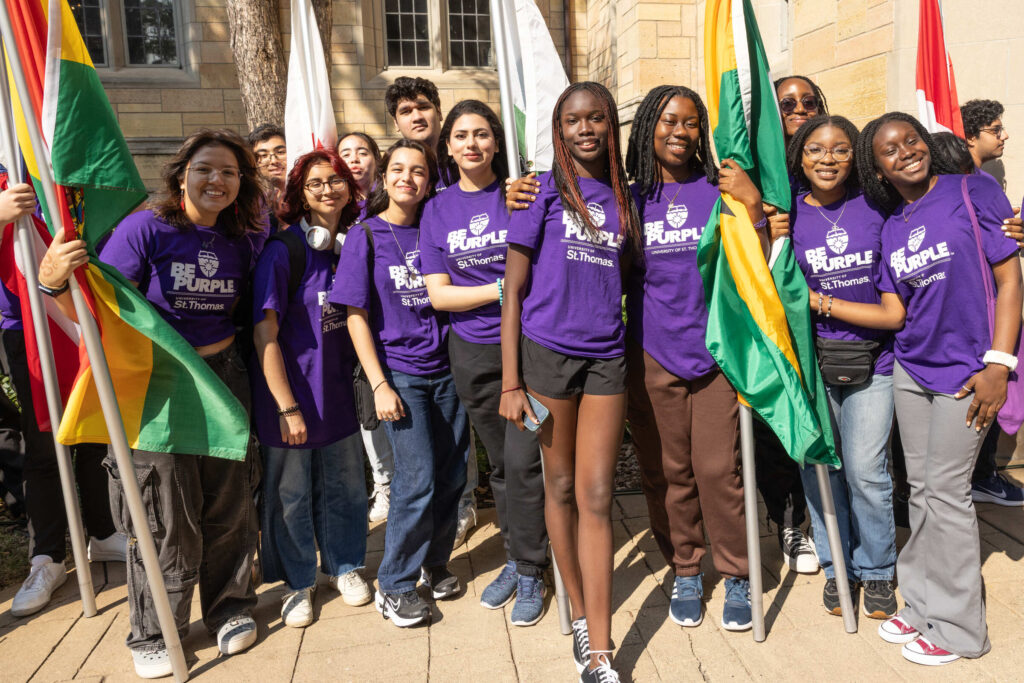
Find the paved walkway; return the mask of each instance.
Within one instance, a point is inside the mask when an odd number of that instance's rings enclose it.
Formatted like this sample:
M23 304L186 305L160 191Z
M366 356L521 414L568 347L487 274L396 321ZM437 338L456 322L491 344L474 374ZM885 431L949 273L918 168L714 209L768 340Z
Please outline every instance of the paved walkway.
M614 660L624 680L649 681L751 680L794 681L824 680L883 681L920 679L960 681L1021 680L1024 651L1024 563L1024 510L979 505L992 653L931 671L902 660L898 647L886 644L874 633L878 622L861 617L859 634L846 635L840 619L826 614L819 603L824 575L802 576L786 571L773 534L762 524L768 639L756 644L749 633L729 633L719 627L724 589L708 558L705 564L705 592L709 595L708 616L698 628L682 629L666 618L671 581L649 530L642 495L616 497L614 516L615 562L613 638L619 647ZM478 527L453 559L453 568L468 588L458 600L438 604L432 626L402 630L382 621L371 605L352 609L322 583L317 600L317 621L305 630L284 627L279 616L281 587L263 587L255 616L260 627L260 641L248 652L228 658L219 657L213 641L199 622L198 597L193 609L193 627L183 643L193 679L203 681L517 681L576 681L569 639L560 635L554 603L539 624L525 629L509 625L507 609L489 612L478 605L479 594L503 564L501 543L494 526L494 510L484 510ZM13 619L8 613L15 587L0 593L0 681L136 681L124 643L128 624L123 564L109 563L92 567L100 614L82 619L77 601L77 582L72 574L47 611L25 619ZM384 528L377 524L369 538L368 575L372 575L380 561Z

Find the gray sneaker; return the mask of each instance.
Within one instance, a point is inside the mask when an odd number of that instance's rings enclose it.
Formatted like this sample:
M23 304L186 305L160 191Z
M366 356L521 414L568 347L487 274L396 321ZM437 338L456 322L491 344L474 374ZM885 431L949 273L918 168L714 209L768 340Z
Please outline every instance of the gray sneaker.
M245 615L240 615L230 619L218 629L217 640L219 651L225 655L232 655L244 651L253 645L257 639L257 626L252 617Z

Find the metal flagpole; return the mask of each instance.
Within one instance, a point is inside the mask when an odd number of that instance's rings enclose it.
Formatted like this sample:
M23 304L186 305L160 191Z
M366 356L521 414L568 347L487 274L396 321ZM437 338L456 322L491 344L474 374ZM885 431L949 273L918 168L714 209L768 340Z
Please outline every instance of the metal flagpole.
M498 66L500 96L502 104L501 111L510 175L514 180L522 175L520 161L511 87L510 71L511 67L506 37L503 27L506 23L503 12L503 0L489 0L492 34ZM572 632L570 605L555 558L552 552L552 564L555 593L555 599L557 606L561 634L566 635ZM541 451L540 457L543 471L543 455Z
M74 274L69 280L70 291L86 348L117 466L124 475L121 480L135 535L135 542L140 551L158 619L176 681L182 682L188 680L188 670L160 567L159 559L136 477L131 455L96 321L92 316ZM46 203L56 227L58 221L58 205L53 174L32 101L14 36L7 3L0 3L0 29L19 96L23 109L25 122L37 162Z
M62 401L49 330L48 317L37 280L38 258L35 249L35 229L31 217L25 216L16 221L15 245L23 265L37 347L39 355L51 428L69 532L84 617L94 617L97 611L86 542L71 456L69 448L57 440L57 433L62 414ZM12 105L7 78L0 76L0 132L4 153L9 164L8 173L12 184L23 183L15 138ZM0 52L0 68L6 65ZM33 397L28 396L21 399L30 403Z
M741 457L749 574L753 637L756 642L763 642L766 638L763 604L763 584L757 502L756 474L754 456L753 417L752 409L748 406L741 404L739 414Z
M820 494L828 544L830 548L845 629L847 633L857 633L857 621L851 593L847 577L847 572L835 510L834 500L831 490L827 465L814 464Z

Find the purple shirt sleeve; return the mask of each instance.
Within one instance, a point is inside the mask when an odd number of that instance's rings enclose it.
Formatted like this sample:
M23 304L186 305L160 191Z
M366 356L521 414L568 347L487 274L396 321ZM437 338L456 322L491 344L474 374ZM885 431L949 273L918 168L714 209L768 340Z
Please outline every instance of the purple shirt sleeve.
M142 282L148 274L150 266L149 249L150 232L146 228L146 224L137 219L144 216L144 211L129 216L113 231L102 252L101 260L117 269L127 279L134 282Z
M1002 232L1002 221L1013 216L1013 210L1009 201L998 185L983 178L968 175L967 180L968 192L975 209L982 236L982 246L989 263L995 264L1014 254L1018 248L1015 241L1008 239Z
M288 285L290 274L289 256L286 245L276 240L264 250L257 263L253 277L253 323L264 321L266 309L275 311L280 321L288 307Z
M372 273L368 272L367 263L368 250L365 231L362 226L357 225L347 235L340 257L334 283L328 298L331 303L365 309L369 309L371 298L370 294Z
M540 192L534 202L526 209L513 211L510 221L506 243L519 245L536 250L540 242L544 224L551 201L551 195L546 183L542 181ZM553 196L558 197L557 190Z
M445 260L445 251L442 245L438 244L436 237L443 234L443 230L437 229L438 213L435 209L437 204L436 197L425 204L420 223L421 238L423 242L419 257L420 261L420 271L424 274L449 274Z

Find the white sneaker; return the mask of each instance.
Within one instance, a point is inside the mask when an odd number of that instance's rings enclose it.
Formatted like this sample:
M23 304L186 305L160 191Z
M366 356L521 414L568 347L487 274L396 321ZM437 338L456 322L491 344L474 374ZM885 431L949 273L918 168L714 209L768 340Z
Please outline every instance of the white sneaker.
M386 520L389 512L390 502L390 484L385 484L381 485L375 484L373 494L373 502L369 511L368 518L370 522L378 522Z
M257 639L257 625L252 617L245 615L240 615L232 618L219 628L217 635L218 648L223 655L232 655L244 651L253 645Z
M352 606L359 606L364 605L371 601L372 597L369 587L367 583L356 569L340 576L331 576L328 581L332 587L339 591L345 603Z
M116 532L103 539L94 537L90 537L88 545L88 558L90 562L126 562L128 538L124 533Z
M477 514L475 506L470 505L460 509L455 540L453 545L453 549L462 545L466 540L469 530L477 525Z
M314 591L313 587L287 593L283 596L281 616L285 626L300 628L308 626L313 622L313 611L312 598Z
M161 678L172 675L173 671L167 650L162 644L131 649L135 671L140 678L149 679Z
M803 574L813 574L819 571L819 564L814 546L799 527L780 527L778 537L779 543L788 566L790 570Z
M13 599L10 611L12 616L19 617L31 615L41 610L48 604L54 591L66 582L67 575L63 562L53 562L49 556L42 555L32 558L32 565L30 573Z

